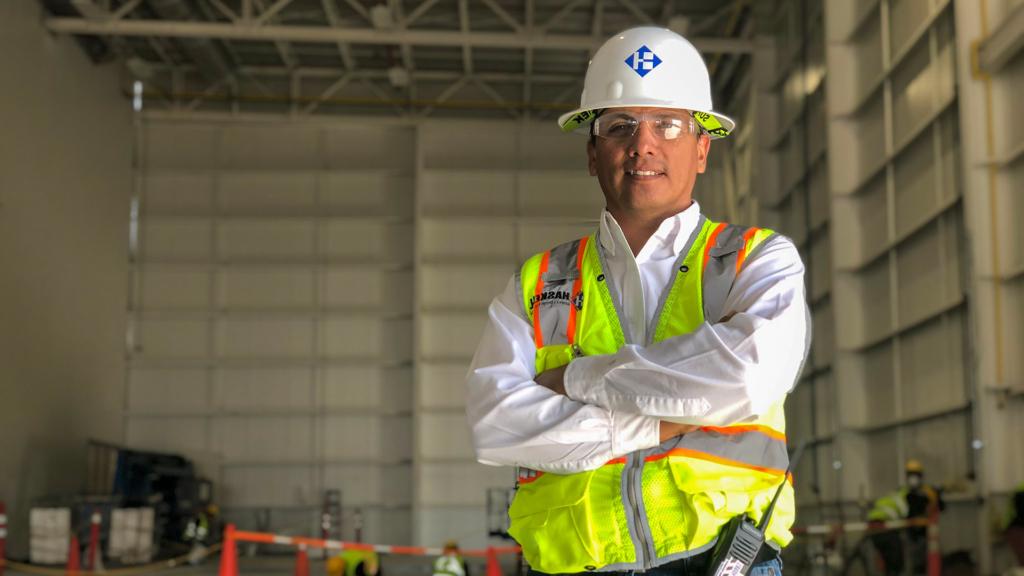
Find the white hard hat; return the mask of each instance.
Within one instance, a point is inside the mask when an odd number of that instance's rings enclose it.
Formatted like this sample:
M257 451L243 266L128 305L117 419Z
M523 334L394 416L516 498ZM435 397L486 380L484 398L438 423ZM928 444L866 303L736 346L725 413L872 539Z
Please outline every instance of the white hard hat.
M623 31L606 41L597 51L588 66L579 108L560 117L558 123L564 132L589 133L590 124L600 111L607 108L636 107L655 107L687 110L693 112L694 117L713 138L726 137L736 125L732 119L713 110L709 74L701 55L691 43L671 30L655 27L638 27Z

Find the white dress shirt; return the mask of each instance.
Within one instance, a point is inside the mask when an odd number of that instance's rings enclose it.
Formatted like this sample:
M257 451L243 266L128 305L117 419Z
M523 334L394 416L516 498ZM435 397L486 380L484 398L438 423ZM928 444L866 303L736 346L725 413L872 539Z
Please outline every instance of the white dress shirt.
M659 420L700 425L723 425L754 419L791 390L801 369L810 328L804 288L804 268L795 246L787 239L772 241L747 260L725 302L723 321L708 319L693 332L652 344L658 304L675 279L675 262L701 218L695 201L688 209L664 221L635 257L615 219L606 210L601 213L599 236L607 267L604 272L617 289L627 343L617 353L576 358L565 371L566 397L534 383L536 346L515 277L489 307L487 324L467 376L467 414L479 462L492 465L515 465L559 474L594 469L614 458L659 444Z

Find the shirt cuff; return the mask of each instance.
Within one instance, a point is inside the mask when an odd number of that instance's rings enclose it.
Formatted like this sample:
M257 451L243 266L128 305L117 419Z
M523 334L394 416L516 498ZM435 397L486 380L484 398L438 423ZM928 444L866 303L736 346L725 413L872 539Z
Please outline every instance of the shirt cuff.
M610 408L607 403L603 380L608 371L614 366L614 355L599 355L579 357L570 362L563 376L565 392L567 397L578 402L600 406L604 408Z
M619 412L611 412L612 428L612 452L616 455L625 455L638 450L643 450L660 445L660 421L656 418L642 415Z

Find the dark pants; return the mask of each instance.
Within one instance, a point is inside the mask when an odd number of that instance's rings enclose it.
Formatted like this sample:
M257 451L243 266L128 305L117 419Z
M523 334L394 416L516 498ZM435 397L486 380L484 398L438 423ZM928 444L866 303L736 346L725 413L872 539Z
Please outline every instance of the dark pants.
M1019 566L1024 566L1024 525L1013 525L1008 528L1005 535L1007 543L1013 551L1017 559Z
M559 576L677 576L707 576L710 553L704 553L691 558L685 558L644 571L598 572L585 572L572 575L556 575ZM782 564L781 559L776 558L753 565L747 576L782 576ZM529 576L550 576L530 569Z

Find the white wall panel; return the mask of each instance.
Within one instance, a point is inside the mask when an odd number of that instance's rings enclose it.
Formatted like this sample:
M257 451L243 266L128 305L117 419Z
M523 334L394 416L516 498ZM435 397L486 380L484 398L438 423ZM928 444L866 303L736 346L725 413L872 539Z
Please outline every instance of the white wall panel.
M481 221L432 221L428 220L421 223L419 240L421 253L424 258L444 258L456 260L471 257L490 260L492 262L512 262L515 258L515 226L510 223Z
M324 273L325 279L324 299L327 306L349 306L364 307L372 309L384 306L390 311L394 308L398 310L408 310L408 304L395 297L384 293L384 289L398 283L394 282L385 282L385 272L379 268L359 267L350 268L336 268L328 270Z
M424 307L473 307L481 311L485 310L492 299L503 291L516 270L515 265L492 265L470 266L448 265L441 264L424 269L421 276L420 298Z
M436 458L459 458L471 460L475 458L470 439L470 433L465 415L461 410L454 413L443 414L424 413L420 418L418 432L416 439L418 453L428 460Z
M208 407L208 373L201 369L167 369L134 367L129 377L133 384L128 393L128 410L149 413L202 411Z
M232 411L308 409L314 406L313 373L312 368L220 368L214 376L214 404L221 409Z
M411 476L407 465L384 467L329 465L323 471L323 481L325 488L341 489L346 508L351 506L384 505L394 506L411 504Z
M326 458L339 460L352 459L388 462L396 462L410 458L410 426L409 419L404 417L390 417L384 418L373 416L347 415L343 416L328 416L322 419L323 427L324 448L323 453Z
M421 322L420 345L423 356L427 358L465 358L468 366L468 360L473 354L481 336L486 318L481 314L423 314Z
M223 488L220 495L225 507L264 507L268 508L318 504L322 495L314 491L312 479L315 473L309 468L299 465L286 467L246 466L230 467L225 470L223 478ZM283 522L275 523L271 526L285 526ZM235 514L240 518L245 518L245 514Z
M317 185L317 174L313 172L283 172L279 173L225 172L218 176L218 202L221 209L229 213L265 213L269 214L308 213L315 206Z
M324 165L320 148L320 134L316 131L304 126L236 124L226 126L220 136L219 157L221 167L252 170L255 166L262 169L299 169L318 168Z
M904 388L902 403L907 413L913 416L927 414L962 406L967 400L964 384L964 327L962 314L954 312L948 315L935 318L904 335L900 347L900 377L903 382L928 382L928 386L909 386Z
M341 126L326 126L320 135L323 145L323 166L357 172L364 170L389 170L410 171L415 147L415 139L412 131L403 129L393 130L381 129L380 125L372 122L363 125Z
M213 168L216 162L218 145L220 141L220 130L215 126L199 123L182 122L177 124L147 125L144 130L145 136L145 165L148 170L157 171L163 169L190 169Z
M130 418L127 426L126 435L132 446L142 449L175 453L198 454L209 450L207 424L205 418L199 417L139 417Z
M323 353L329 357L344 358L371 358L380 357L382 361L399 362L408 360L411 354L411 322L407 320L389 320L372 317L349 316L342 318L330 318L323 322Z
M211 173L179 171L162 172L156 171L145 175L146 198L143 210L147 213L207 213L212 209L216 179Z
M412 368L385 368L374 366L330 366L323 371L320 396L322 405L328 408L341 408L346 407L360 409L378 408L385 410L411 410Z
M293 319L225 318L216 327L216 347L218 356L222 358L246 358L250 359L273 358L310 358L313 354L314 336L312 320Z
M467 364L462 363L454 364L426 364L420 367L419 384L419 405L425 408L448 408L464 406L466 393L465 378L467 371Z
M391 316L411 313L413 285L411 271L407 270L391 271L354 266L333 268L325 271L322 299L325 306L346 309L355 307L370 310L379 309L381 313Z
M314 248L314 225L311 220L301 219L289 220L239 219L222 222L218 228L218 252L224 259L247 258L259 258L263 259L312 257Z
M425 545L440 546L448 539L457 539L461 546L468 549L472 547L479 548L493 543L486 538L487 530L486 517L484 504L474 508L441 506L431 507L422 507L416 517L416 524L415 528L421 536L421 540Z
M324 224L323 238L321 243L328 258L334 259L363 261L370 260L380 264L388 264L408 261L411 255L411 241L412 227L408 224L390 223L384 220L364 220L348 218L330 218Z
M140 250L145 258L152 260L170 259L191 260L205 260L211 257L211 241L213 230L211 221L196 218L187 220L150 220L140 229Z
M204 320L145 319L138 322L135 336L138 356L146 359L167 358L202 358L206 356L210 345L208 322Z
M234 268L224 270L218 279L219 297L219 306L225 309L280 308L292 308L311 307L314 303L314 274L312 270L288 268L268 269Z
M519 213L528 216L558 216L577 217L581 215L596 220L605 206L604 197L596 177L590 176L585 170L536 173L524 173L518 176L518 191Z
M514 213L516 197L516 174L512 172L490 171L436 171L424 175L419 190L421 204L425 213L448 216L459 215L504 215Z
M560 224L556 223L527 223L522 226L517 247L519 256L523 259L562 243L578 239L596 232L598 213L591 221L580 221Z
M227 417L218 421L220 444L219 448L226 461L253 462L278 462L305 461L313 457L313 427L309 418L303 417L264 415Z
M408 198L413 182L411 177L375 171L332 171L320 174L318 182L318 201L320 206L329 213L353 216L394 216L411 217L413 208Z
M471 463L465 464L443 463L426 463L422 465L420 481L417 487L417 493L424 506L453 505L484 505L486 501L487 488L508 488L514 484L513 468L486 466Z
M140 284L139 304L144 308L173 308L202 309L210 306L210 273L207 269L179 266L159 266L149 265L142 272L142 280Z

